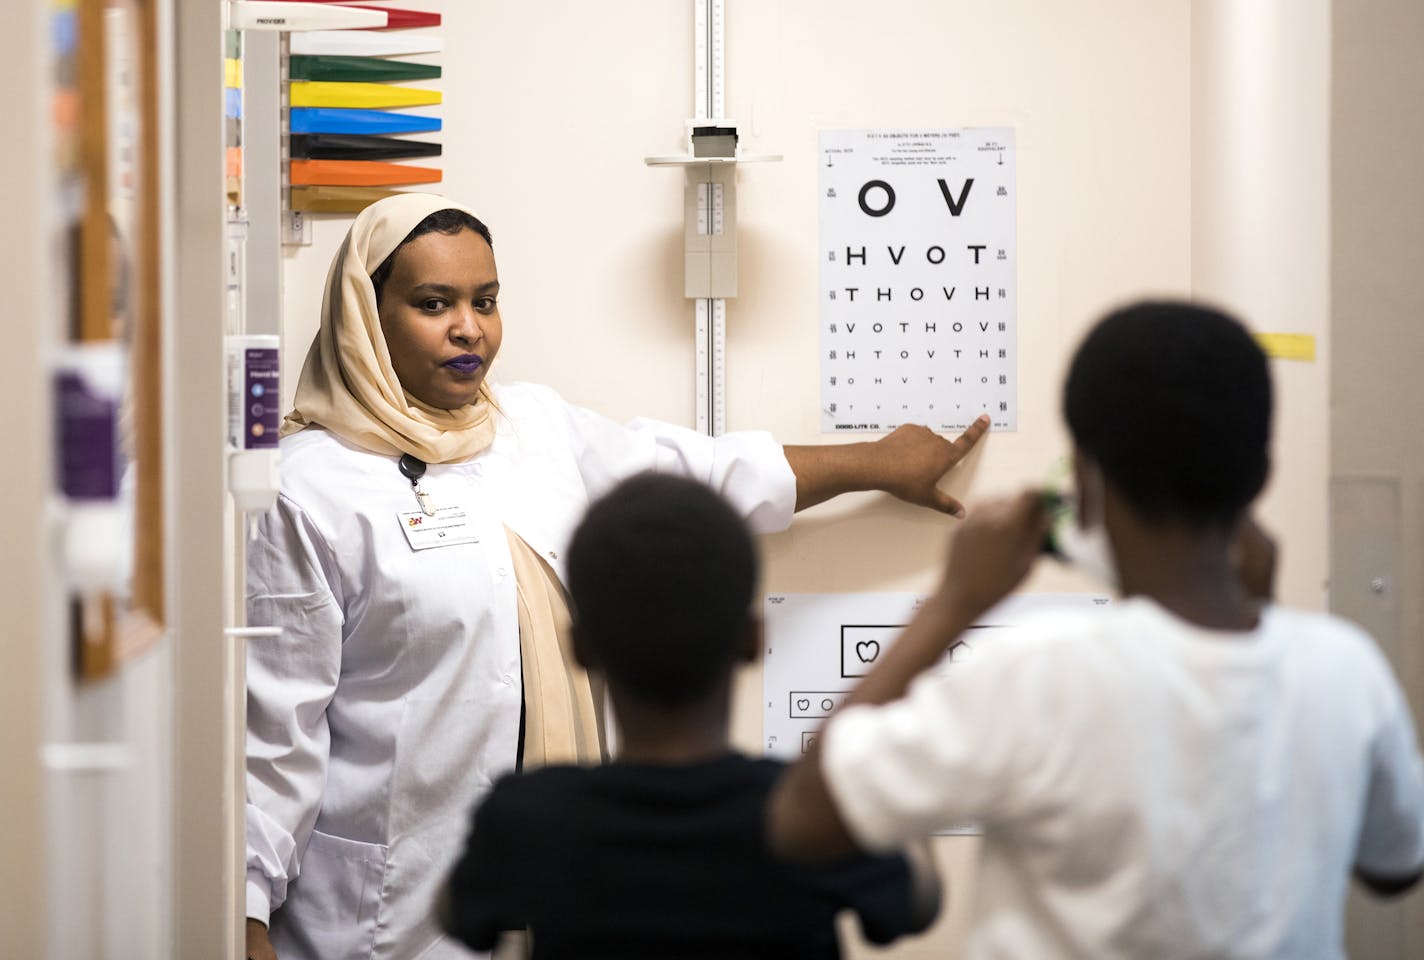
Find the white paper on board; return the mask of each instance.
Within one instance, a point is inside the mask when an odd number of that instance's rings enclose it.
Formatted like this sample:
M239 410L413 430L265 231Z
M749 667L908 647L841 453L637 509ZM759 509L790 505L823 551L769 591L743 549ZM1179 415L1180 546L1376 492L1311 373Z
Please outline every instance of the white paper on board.
M772 594L764 599L765 635L763 674L764 753L790 761L806 751L825 721L886 650L890 648L926 598L915 593L852 593L844 594ZM976 650L1047 620L1086 615L1111 603L1111 597L1095 594L1015 594L989 611L966 632L963 643L933 669L942 672L973 656ZM978 833L972 824L957 824L939 832L949 834Z

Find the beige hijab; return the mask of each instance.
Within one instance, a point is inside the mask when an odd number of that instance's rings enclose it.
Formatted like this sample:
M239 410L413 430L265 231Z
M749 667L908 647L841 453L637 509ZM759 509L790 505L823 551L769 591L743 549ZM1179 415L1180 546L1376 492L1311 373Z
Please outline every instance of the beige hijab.
M425 404L404 391L396 377L381 326L370 275L426 216L447 208L473 214L468 208L438 196L408 192L381 200L360 212L332 262L323 298L320 328L309 350L297 387L294 410L283 420L282 437L317 423L359 447L387 455L412 454L429 463L460 461L477 454L492 442L495 430L488 395L482 390L478 402L456 410L444 410Z
M495 436L495 413L486 390L469 406L449 411L429 406L405 392L396 377L381 327L371 274L424 218L442 209L456 209L475 215L468 208L438 196L406 192L376 202L359 213L330 268L322 306L321 325L309 351L299 379L294 408L280 428L283 437L317 423L358 447L393 457L407 452L431 464L466 460L488 447ZM575 762L597 762L602 756L601 726L589 678L574 662L570 640L569 615L562 587L549 565L521 538L506 528L516 579L525 708L525 766Z

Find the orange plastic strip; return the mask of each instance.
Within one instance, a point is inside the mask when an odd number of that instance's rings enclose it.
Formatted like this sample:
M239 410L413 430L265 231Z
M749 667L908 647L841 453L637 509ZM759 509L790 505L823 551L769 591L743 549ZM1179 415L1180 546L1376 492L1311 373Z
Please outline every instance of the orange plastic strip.
M226 148L226 176L232 178L240 178L242 175L242 168L243 152L241 147L230 146Z
M370 161L292 160L290 164L290 184L295 185L311 184L316 185L379 186L393 184L433 183L442 181L443 171L439 169L401 164Z

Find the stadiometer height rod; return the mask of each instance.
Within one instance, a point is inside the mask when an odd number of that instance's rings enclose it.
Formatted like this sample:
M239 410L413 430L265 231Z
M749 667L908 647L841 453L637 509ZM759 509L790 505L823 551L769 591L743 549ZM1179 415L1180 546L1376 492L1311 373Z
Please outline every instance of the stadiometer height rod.
M736 122L725 118L725 23L724 0L693 0L694 82L694 118L687 122L687 154L644 158L649 166L679 166L686 170L684 196L684 296L695 301L695 404L697 429L714 437L726 430L726 300L737 295L735 182L737 165L742 162L782 159L774 155L752 156L740 153Z
M726 299L720 297L695 299L695 391L696 429L712 436L719 436L726 430ZM724 0L694 0L695 104L697 121L707 121L723 117L725 113ZM725 230L725 191L711 179L709 166L707 179L701 182L698 189L699 229L703 235L716 235Z

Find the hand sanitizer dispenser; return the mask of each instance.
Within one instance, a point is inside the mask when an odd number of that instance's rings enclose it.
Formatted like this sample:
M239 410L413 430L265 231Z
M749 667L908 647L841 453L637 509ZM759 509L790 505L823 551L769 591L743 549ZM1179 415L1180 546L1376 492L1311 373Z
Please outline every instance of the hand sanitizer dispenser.
M228 486L238 510L250 513L266 512L276 501L279 485L280 370L278 335L233 335L226 338L228 397Z

